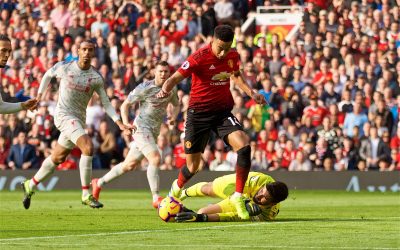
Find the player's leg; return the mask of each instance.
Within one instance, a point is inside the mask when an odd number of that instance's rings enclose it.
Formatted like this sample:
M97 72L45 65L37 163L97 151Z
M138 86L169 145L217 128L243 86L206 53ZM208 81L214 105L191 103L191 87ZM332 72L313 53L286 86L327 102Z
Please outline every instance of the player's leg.
M147 170L147 177L152 195L153 203L154 204L152 204L154 208L158 208L158 204L164 198L160 196L159 191L160 182L159 171L161 163L161 156L158 150L153 150L150 152L146 152L145 155L148 160L149 164Z
M199 182L190 187L186 189L182 190L182 193L180 197L180 200L183 200L189 197L203 197L205 196L216 197L215 193L213 191L212 182Z
M187 182L194 176L198 169L200 165L201 161L201 152L197 153L189 154L186 154L186 165L181 168L178 177L178 179L173 182L169 195L169 196L180 197L182 189Z
M125 173L135 169L140 161L144 158L143 153L142 155L140 151L138 151L134 145L135 144L132 144L128 153L126 157L123 162L121 162L115 166L101 178L95 179L92 180L92 193L94 197L98 200L100 195L101 190L104 186Z
M236 117L231 114L227 114L225 118L222 126L218 127L218 134L231 146L238 156L237 160L236 173L236 184L235 193L232 195L231 200L235 205L239 216L242 219L248 219L249 215L247 211L245 206L244 199L242 195L246 181L247 180L251 165L251 149L249 145L249 138L243 130L241 125L236 118Z
M235 204L238 214L241 219L248 219L249 215L246 209L243 196L242 195L246 181L247 181L248 176L251 166L251 150L248 141L248 136L242 131L236 131L228 135L228 142L232 147L234 151L236 151L238 156L236 170L236 185L235 192L231 198L232 202Z
M71 133L70 137L72 142L80 149L82 153L79 164L80 175L82 191L82 204L87 205L93 208L99 208L103 207L103 204L97 201L89 191L91 179L92 179L92 163L94 150L93 149L93 143L90 137L86 133L81 124L79 124L77 129Z
M23 204L26 209L30 208L31 197L36 189L38 184L42 182L52 174L57 166L63 162L64 162L66 158L69 154L71 150L74 145L72 143L65 139L65 134L61 133L57 144L51 155L44 160L40 168L37 172L31 179L27 180L22 183L22 187L24 191L24 195Z
M180 197L182 190L184 186L195 174L198 170L200 166L202 155L209 139L211 129L212 125L212 121L213 117L206 114L197 114L191 110L188 113L185 126L185 145L184 145L186 157L186 165L181 168L178 177L178 179L173 182L169 195L169 196Z
M138 132L136 132L133 136L135 144L138 150L145 156L149 163L147 169L147 177L152 195L152 206L157 209L159 204L163 198L159 194L159 184L160 186L159 170L161 163L161 157L159 149L154 135L152 130L145 128L140 128Z

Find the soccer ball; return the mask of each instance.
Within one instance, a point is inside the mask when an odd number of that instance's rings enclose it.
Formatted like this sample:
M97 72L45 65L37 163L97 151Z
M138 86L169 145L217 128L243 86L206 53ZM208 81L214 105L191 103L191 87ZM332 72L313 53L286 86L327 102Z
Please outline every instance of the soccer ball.
M170 197L168 196L161 201L158 208L158 214L160 218L166 222L171 222L175 221L175 215L182 211L183 207L183 206L182 202L178 199L174 197Z

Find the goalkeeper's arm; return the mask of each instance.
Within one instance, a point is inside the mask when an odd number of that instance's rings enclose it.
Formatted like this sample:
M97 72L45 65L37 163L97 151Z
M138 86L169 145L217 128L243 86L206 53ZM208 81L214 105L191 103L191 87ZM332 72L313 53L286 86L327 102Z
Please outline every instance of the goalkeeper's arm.
M184 211L180 213L179 212L175 218L176 222L209 222L232 221L241 221L241 220L235 212L218 213L207 214L203 213L198 214L193 211L186 208L184 208ZM249 213L250 217L255 217L261 214L262 212L261 208L256 204L249 201L246 201L246 208Z

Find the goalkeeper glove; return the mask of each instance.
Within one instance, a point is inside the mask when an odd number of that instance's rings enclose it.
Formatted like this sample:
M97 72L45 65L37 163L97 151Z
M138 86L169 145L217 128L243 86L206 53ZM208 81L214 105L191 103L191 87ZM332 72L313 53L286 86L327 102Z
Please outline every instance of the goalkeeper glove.
M194 212L180 212L182 213L178 213L175 217L175 220L178 222L206 222L208 221L208 217L207 214L198 214Z
M246 209L248 212L250 216L256 216L262 213L262 212L261 208L256 204L249 201L251 200L246 200L245 203Z
M183 205L182 211L185 212L193 212L194 214L194 211L184 206Z

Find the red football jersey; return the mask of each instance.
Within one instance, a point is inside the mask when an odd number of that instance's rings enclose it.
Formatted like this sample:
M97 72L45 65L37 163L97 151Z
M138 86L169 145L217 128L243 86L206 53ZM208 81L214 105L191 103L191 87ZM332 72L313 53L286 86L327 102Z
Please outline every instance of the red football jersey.
M177 71L185 77L192 75L192 83L190 95L189 108L203 112L207 111L218 112L232 109L234 104L230 89L230 77L234 72L239 70L239 55L235 50L231 49L224 59L219 59L212 53L211 44L201 48L188 57L187 59Z
M311 106L307 106L304 110L304 115L307 116L311 117L312 123L312 125L316 127L321 125L323 119L328 113L326 109L322 107L318 107L314 108Z

